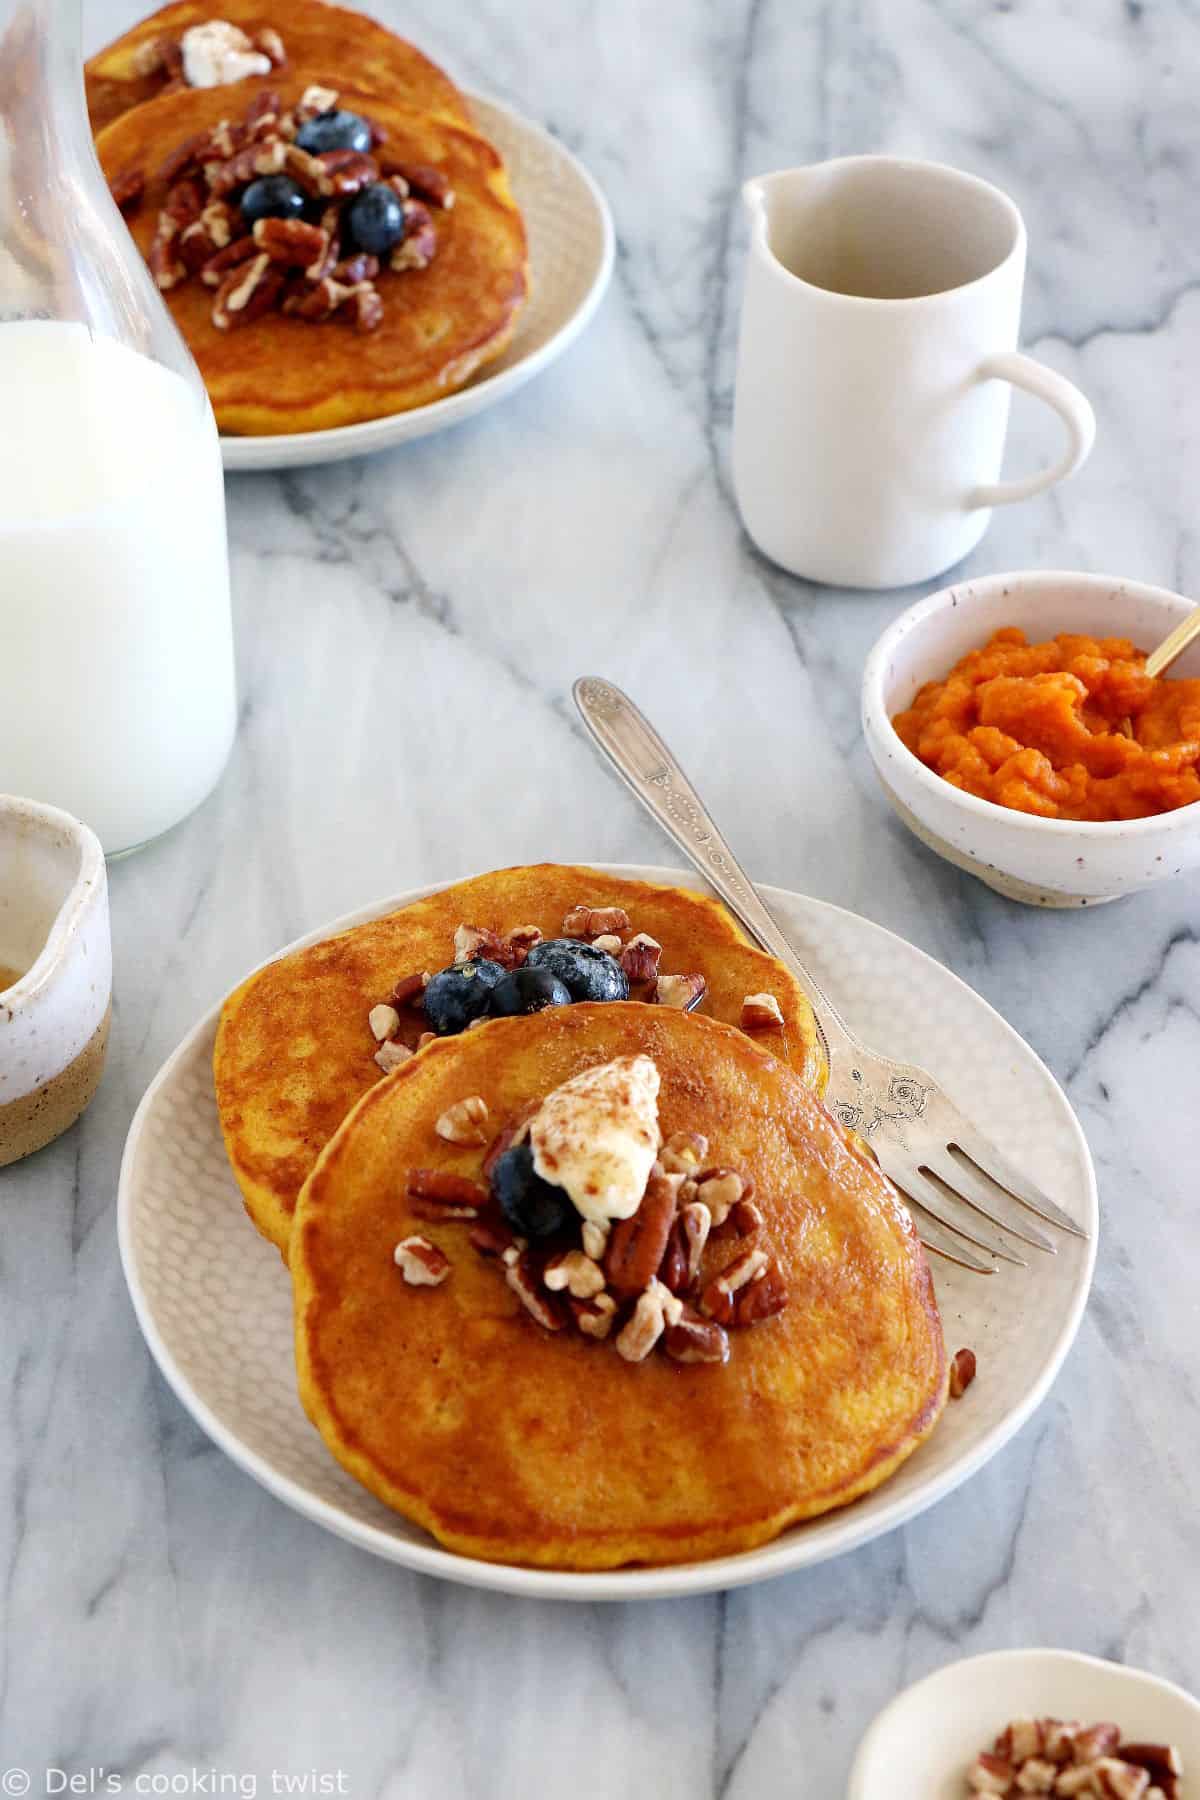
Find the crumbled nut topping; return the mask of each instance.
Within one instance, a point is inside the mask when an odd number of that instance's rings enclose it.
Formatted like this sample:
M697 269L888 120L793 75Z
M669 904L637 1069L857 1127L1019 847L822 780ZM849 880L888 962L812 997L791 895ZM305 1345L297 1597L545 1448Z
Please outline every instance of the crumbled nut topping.
M597 1262L580 1250L570 1250L558 1254L546 1264L543 1276L544 1285L552 1292L565 1291L579 1299L592 1299L604 1291L606 1285L604 1272Z
M451 1143L466 1146L482 1146L488 1141L487 1132L484 1128L489 1112L486 1102L479 1096L471 1096L453 1104L436 1120L435 1131L438 1136Z
M664 1169L670 1172L680 1172L695 1175L708 1152L710 1140L702 1134L690 1132L676 1132L665 1141L660 1152L660 1160Z
M690 1012L695 1009L704 997L707 986L705 977L700 974L686 975L660 975L655 979L655 1003Z
M1045 1718L1014 1719L997 1737L990 1750L980 1753L967 1771L966 1782L970 1795L996 1795L1011 1800L1027 1795L1086 1796L1091 1800L1178 1800L1183 1764L1176 1746L1122 1741L1119 1727L1109 1722L1084 1727L1076 1722Z
M619 936L615 935L602 934L592 940L593 947L602 951L614 957L619 957L622 947L622 942Z
M977 1365L975 1353L970 1349L964 1347L956 1352L950 1364L949 1389L950 1397L956 1399L962 1396L975 1378Z
M784 1026L784 1018L780 1004L774 995L767 993L759 993L743 998L740 1023L743 1030L750 1031Z
M413 1055L413 1051L406 1046L396 1041L385 1041L375 1054L374 1061L385 1074L390 1072L405 1062Z
M639 932L626 943L619 957L621 966L631 983L656 981L662 950L661 944L647 933Z
M647 1357L668 1325L678 1324L683 1314L683 1303L659 1282L652 1278L650 1284L639 1296L632 1315L616 1338L616 1349L625 1361L640 1362Z
M372 1007L368 1016L370 1030L377 1041L382 1042L395 1037L400 1027L400 1015L394 1006L384 1003Z
M418 1235L412 1235L397 1243L394 1252L394 1260L401 1270L405 1282L412 1286L440 1286L451 1273L452 1265L444 1253L427 1239Z

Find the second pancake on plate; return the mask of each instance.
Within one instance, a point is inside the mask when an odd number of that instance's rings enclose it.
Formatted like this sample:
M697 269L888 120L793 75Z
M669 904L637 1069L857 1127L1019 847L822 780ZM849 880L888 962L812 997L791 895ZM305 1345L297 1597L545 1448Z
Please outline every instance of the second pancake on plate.
M225 1002L214 1053L215 1088L226 1147L251 1219L286 1257L297 1194L321 1151L354 1103L381 1079L381 1068L403 1060L431 1028L446 1035L491 1012L485 997L455 999L453 979L440 985L446 1002L433 1021L426 1012L424 977L459 963L488 964L498 973L530 961L569 974L569 999L600 992L585 973L570 975L571 952L615 998L626 994L657 1006L686 1005L737 1026L746 1016L756 1038L819 1092L826 1076L812 1010L796 979L780 962L753 947L718 901L690 890L625 879L582 866L543 864L488 873L276 960L249 977ZM549 945L568 939L566 960ZM760 1009L746 1014L746 1001L758 996ZM393 1007L395 1022L374 1009Z

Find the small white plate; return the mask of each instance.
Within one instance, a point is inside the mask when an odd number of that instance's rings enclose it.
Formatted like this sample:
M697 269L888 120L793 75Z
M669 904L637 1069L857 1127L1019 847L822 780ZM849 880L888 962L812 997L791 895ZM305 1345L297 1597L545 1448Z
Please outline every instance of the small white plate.
M965 1770L1013 1718L1054 1717L1090 1724L1103 1721L1117 1724L1126 1740L1176 1745L1183 1759L1186 1783L1200 1775L1200 1702L1171 1683L1147 1673L1080 1654L1047 1648L993 1653L951 1663L901 1693L876 1719L864 1736L851 1771L846 1800L966 1800Z
M203 1017L153 1080L132 1123L121 1168L118 1213L121 1255L137 1318L157 1363L185 1406L229 1456L294 1509L375 1554L426 1573L527 1596L584 1600L645 1598L725 1589L797 1569L862 1545L923 1511L982 1467L1029 1417L1045 1395L1077 1331L1091 1280L1098 1220L1095 1178L1089 1152L1069 1103L1048 1070L997 1013L945 968L885 930L840 909L781 890L764 890L802 955L866 1041L931 1069L958 1103L1090 1233L1090 1242L1063 1236L1056 1257L1031 1252L1029 1265L982 1277L932 1258L948 1348L970 1345L978 1355L979 1376L962 1400L950 1404L933 1435L883 1487L851 1506L795 1527L759 1550L698 1563L596 1574L509 1567L454 1554L376 1500L337 1466L303 1413L295 1388L290 1281L277 1253L249 1224L224 1153L213 1092L211 1058L219 1008ZM386 900L297 940L307 944L437 891L431 886ZM613 873L702 889L696 877L660 868L610 866Z
M364 423L322 430L269 436L231 436L220 439L226 471L274 470L341 460L426 436L472 416L508 396L548 366L572 344L591 319L607 287L613 267L615 235L608 203L596 182L579 161L547 131L498 102L472 94L467 96L481 131L492 140L504 159L528 232L531 290L509 347L475 381L445 399Z

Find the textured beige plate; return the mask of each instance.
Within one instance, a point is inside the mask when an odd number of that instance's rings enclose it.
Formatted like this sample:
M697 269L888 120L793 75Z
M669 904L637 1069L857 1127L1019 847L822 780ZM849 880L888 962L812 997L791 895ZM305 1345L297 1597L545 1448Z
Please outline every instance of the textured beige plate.
M1042 1400L1075 1335L1090 1283L1097 1229L1096 1186L1086 1142L1066 1099L1045 1066L997 1014L946 969L886 931L840 909L778 889L764 892L802 954L866 1041L931 1068L955 1099L1092 1234L1090 1243L1065 1238L1056 1258L1030 1253L1030 1266L977 1277L932 1259L949 1347L972 1346L978 1354L979 1377L962 1401L951 1404L933 1436L884 1487L851 1507L792 1529L774 1543L746 1554L673 1567L587 1574L504 1567L452 1554L376 1501L333 1462L299 1405L294 1382L290 1282L276 1251L252 1230L227 1165L219 1133L210 1069L217 1008L201 1020L155 1078L132 1123L120 1177L119 1228L123 1264L139 1322L158 1364L184 1405L227 1454L287 1504L365 1549L423 1572L524 1595L578 1599L633 1599L728 1588L812 1564L867 1542L920 1512L969 1477L1004 1444ZM427 888L386 900L301 939L307 943L422 897ZM697 878L664 869L621 866L614 873L702 888Z
M574 157L546 131L499 103L468 95L480 129L495 143L505 160L515 196L523 213L528 233L532 290L507 351L471 384L441 401L360 424L318 431L268 436L222 437L223 464L228 471L271 470L341 460L426 436L474 415L515 391L563 353L588 324L608 285L614 257L614 229L606 199L592 177Z

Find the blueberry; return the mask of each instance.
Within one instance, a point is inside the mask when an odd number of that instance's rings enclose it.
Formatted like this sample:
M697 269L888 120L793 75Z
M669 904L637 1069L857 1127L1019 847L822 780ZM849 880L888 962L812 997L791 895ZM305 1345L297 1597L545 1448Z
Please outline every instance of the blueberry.
M372 131L368 122L359 115L349 110L334 109L326 111L307 121L298 130L295 141L300 148L312 155L347 148L364 154L372 148Z
M439 1035L453 1035L463 1032L470 1022L486 1013L491 992L505 972L502 966L485 958L466 962L443 970L433 976L424 990L424 1010L429 1027Z
M539 943L529 952L526 967L547 970L561 981L575 1001L611 1001L628 999L630 982L618 962L606 952L580 941L564 938Z
M568 1197L561 1189L545 1181L535 1172L532 1151L528 1145L519 1145L508 1150L498 1159L491 1173L492 1191L510 1228L517 1235L532 1239L547 1237L567 1226L574 1210Z
M270 217L299 218L304 212L308 197L295 181L284 175L269 175L255 179L245 188L240 202L242 214L247 226L252 227L257 220Z
M347 210L346 219L353 242L362 251L379 256L386 255L403 239L405 228L405 216L401 200L392 188L382 183L375 183L362 188L354 197Z
M549 1007L570 1004L572 997L569 990L550 970L523 967L506 974L491 991L489 1008L492 1015L509 1016L534 1013Z

